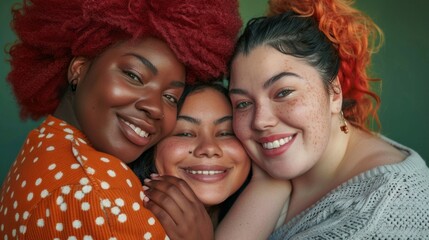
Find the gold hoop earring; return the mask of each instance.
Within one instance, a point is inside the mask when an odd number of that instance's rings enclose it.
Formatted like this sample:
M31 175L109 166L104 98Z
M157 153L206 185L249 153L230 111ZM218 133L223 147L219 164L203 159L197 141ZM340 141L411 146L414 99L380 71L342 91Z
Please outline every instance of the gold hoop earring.
M340 126L340 130L346 134L349 132L349 128L348 127L347 122L344 116L343 111L342 112L341 110L340 115L341 113L340 118L342 122L344 124Z

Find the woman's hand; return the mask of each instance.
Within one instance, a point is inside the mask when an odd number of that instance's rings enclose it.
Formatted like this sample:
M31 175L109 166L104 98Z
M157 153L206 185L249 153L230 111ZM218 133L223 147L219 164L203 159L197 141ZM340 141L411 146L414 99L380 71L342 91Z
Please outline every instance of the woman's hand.
M162 224L170 239L175 240L210 240L214 239L213 226L210 218L204 206L199 200L187 183L181 179L171 176L165 176L153 175L151 180L146 178L145 183L145 193L146 197L144 203L145 207L149 209L158 219Z

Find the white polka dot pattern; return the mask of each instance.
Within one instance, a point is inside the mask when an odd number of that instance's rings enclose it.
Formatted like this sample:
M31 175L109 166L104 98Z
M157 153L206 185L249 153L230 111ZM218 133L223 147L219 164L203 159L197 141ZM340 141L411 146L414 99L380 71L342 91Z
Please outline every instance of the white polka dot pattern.
M88 145L84 135L73 127L49 115L39 129L33 130L30 134L6 178L1 190L0 201L0 239L14 239L18 238L37 239L112 239L151 239L168 239L161 225L151 213L143 207L142 202L144 195L141 185L138 179L123 162L113 157L96 151ZM117 237L112 234L121 233Z

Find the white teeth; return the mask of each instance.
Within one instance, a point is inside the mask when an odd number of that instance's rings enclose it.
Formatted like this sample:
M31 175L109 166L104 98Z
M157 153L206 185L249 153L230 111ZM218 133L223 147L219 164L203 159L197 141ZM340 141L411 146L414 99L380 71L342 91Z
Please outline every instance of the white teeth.
M192 170L186 169L186 172L192 174L206 175L210 175L221 174L225 172L226 171L210 170Z
M141 137L147 137L150 135L141 129L142 128L137 127L131 123L127 122L128 121L123 120L125 124L126 124L132 128L135 132L137 134Z
M263 143L262 145L264 149L273 149L278 148L283 145L289 142L292 138L292 136L288 136L290 137L283 138L279 140L276 140L272 142Z

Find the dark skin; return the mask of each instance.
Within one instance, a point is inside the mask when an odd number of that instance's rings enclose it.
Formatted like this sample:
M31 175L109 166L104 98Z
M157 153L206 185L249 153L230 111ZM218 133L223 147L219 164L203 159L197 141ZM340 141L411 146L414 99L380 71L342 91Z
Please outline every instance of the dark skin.
M68 80L76 85L76 92L69 91L63 99L54 115L55 116L66 121L82 131L95 149L112 155L127 163L134 161L145 151L171 132L175 124L177 110L176 103L182 93L185 83L185 68L165 42L155 38L146 38L134 41L125 41L112 46L93 59L89 59L82 57L76 57L71 61L68 72Z
M189 186L184 180L171 176L164 175L164 176L153 175L152 179L146 179L145 184L150 188L144 192L146 196L144 203L145 207L147 208L157 217L172 240L214 240L214 232L211 220L204 205L200 201Z
M185 82L185 69L165 43L155 38L148 38L135 42L126 42L114 46L92 61L82 57L75 57L69 67L69 80L77 82L77 88L74 93L69 90L54 115L65 120L83 131L96 149L114 155L126 163L133 161L148 148L170 133L174 126L176 118L176 102L182 93ZM162 216L163 212L155 207L150 208L159 219L163 219L161 222L171 239L205 239L203 235L208 232L213 235L210 219L205 211L204 206L196 197L188 194L192 200L188 205L182 205L187 209L181 209L184 213L176 213L169 210L166 215L172 215L178 224ZM148 136L139 136L125 121L130 123L148 133ZM173 199L184 199L183 196L171 195ZM194 228L196 223L201 223L202 228ZM169 198L161 198L169 205ZM193 193L188 186L184 191ZM159 194L155 194L154 201L159 199ZM194 208L203 210L195 212ZM204 226L208 225L208 231Z

